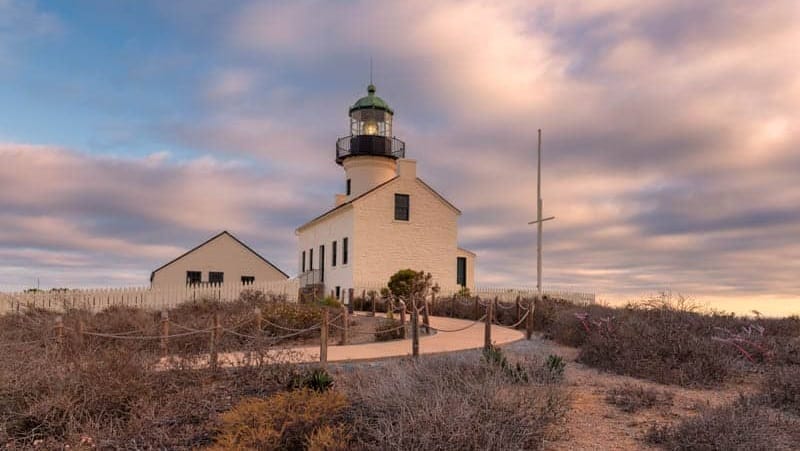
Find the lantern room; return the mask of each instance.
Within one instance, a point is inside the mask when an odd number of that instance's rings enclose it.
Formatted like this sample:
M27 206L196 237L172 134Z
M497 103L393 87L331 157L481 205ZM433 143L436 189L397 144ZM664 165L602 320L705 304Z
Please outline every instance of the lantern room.
M388 103L376 95L376 89L374 85L370 84L367 89L367 95L357 100L349 109L350 125L350 135L337 140L336 162L340 165L345 158L359 155L380 156L396 159L404 157L405 143L393 137L392 128L393 110L389 107Z

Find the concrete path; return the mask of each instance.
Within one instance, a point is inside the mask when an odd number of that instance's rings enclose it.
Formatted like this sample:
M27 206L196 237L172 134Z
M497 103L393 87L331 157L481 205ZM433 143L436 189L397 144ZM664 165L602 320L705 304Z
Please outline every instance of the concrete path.
M439 330L435 334L420 336L420 354L434 354L482 348L484 344L485 323L468 320L430 316L430 326ZM413 353L411 339L382 342L377 342L353 345L332 345L328 347L328 362L341 362L409 356ZM267 356L278 361L296 363L308 363L319 362L319 346L306 346L267 351ZM492 325L491 338L494 345L501 345L524 339L524 332L502 326ZM220 366L240 366L252 357L247 353L241 352L219 353L218 360ZM168 362L162 360L162 365L169 366ZM464 329L453 332L446 331ZM201 366L207 363L199 362Z

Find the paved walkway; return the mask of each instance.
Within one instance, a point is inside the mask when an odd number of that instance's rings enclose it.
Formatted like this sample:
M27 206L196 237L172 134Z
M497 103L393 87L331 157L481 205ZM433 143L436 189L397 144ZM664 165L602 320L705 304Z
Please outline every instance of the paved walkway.
M468 320L431 316L430 323L432 328L441 329L434 334L420 336L420 354L435 354L481 348L484 344L485 323ZM332 345L328 347L328 362L339 362L380 359L392 357L410 356L412 352L411 339L350 345ZM280 361L295 363L306 363L319 362L319 346L305 346L268 351L268 356ZM502 326L492 325L491 338L494 345L501 345L524 339L524 332ZM239 366L248 360L249 354L241 352L220 353L217 360L221 366ZM463 329L453 332L445 331ZM208 363L197 362L203 365Z

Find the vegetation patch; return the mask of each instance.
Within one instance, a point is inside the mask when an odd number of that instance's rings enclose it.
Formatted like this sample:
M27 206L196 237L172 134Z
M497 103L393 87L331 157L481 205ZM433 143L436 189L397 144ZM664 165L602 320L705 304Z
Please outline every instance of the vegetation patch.
M800 357L800 346L795 344L800 333L800 318L769 319L759 318L743 318L720 313L700 314L685 300L673 303L654 301L618 308L592 305L581 306L562 301L545 299L537 304L534 317L535 328L543 332L544 336L564 344L580 348L578 361L593 367L629 376L647 379L661 383L695 387L714 387L741 377L745 372L766 363L792 362Z
M607 393L606 400L608 403L617 407L624 412L633 413L645 409L661 406L667 406L672 405L674 395L670 392L655 389L636 384L617 387L612 389Z
M352 405L343 413L352 426L353 448L370 450L401 449L485 449L540 449L553 423L562 418L568 407L568 399L561 385L538 383L533 377L510 384L507 372L499 365L467 356L438 356L386 364L382 367L348 376L343 383ZM541 362L532 362L536 367L541 367Z
M647 434L646 441L666 449L673 450L763 450L794 449L800 440L800 419L786 415L781 412L765 406L756 399L743 397L730 405L705 410L698 415L674 426L654 426Z
M349 437L340 424L331 424L347 404L345 396L335 391L325 391L321 392L305 388L292 391L278 393L266 399L250 398L242 400L234 408L220 415L220 432L215 440L215 449L223 450L268 449L307 449L310 441L317 447L327 444L337 445L347 445L339 442Z

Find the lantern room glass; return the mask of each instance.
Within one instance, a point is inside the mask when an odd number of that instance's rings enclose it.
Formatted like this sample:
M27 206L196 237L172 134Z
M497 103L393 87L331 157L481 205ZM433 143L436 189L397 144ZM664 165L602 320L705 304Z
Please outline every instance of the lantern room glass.
M385 111L377 109L362 109L351 112L350 116L351 120L351 136L367 135L371 135L387 137L392 137L392 115Z

